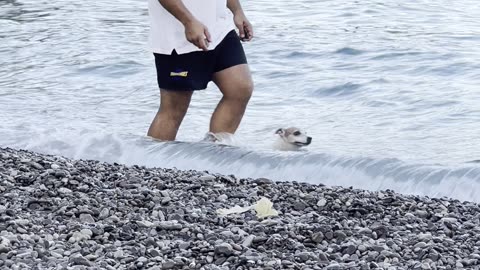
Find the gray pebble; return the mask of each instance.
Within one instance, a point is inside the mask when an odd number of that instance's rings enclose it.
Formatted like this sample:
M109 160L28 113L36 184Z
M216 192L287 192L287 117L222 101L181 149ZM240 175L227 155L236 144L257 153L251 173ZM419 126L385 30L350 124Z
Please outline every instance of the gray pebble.
M242 244L242 246L247 248L250 247L253 242L253 241L255 238L255 236L254 235L251 235L247 236L244 240Z
M87 259L80 255L81 256L70 257L69 261L72 265L76 265L91 266L91 264Z
M226 243L221 243L223 244L216 245L215 248L215 254L228 256L232 254L233 252L233 248L230 244Z
M80 218L81 222L86 223L95 223L95 221L93 217L91 216L93 215L87 214L80 214Z
M260 178L253 180L253 182L259 185L270 185L274 183L272 180L265 178Z
M327 200L323 198L321 199L317 202L317 206L322 207L323 207L327 204Z

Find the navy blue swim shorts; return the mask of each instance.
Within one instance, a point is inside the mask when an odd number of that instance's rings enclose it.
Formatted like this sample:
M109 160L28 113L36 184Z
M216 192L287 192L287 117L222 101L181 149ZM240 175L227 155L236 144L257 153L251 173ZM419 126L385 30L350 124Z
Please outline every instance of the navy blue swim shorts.
M157 79L159 87L166 90L202 90L206 88L208 84L212 79L214 73L241 64L247 64L246 57L239 37L233 29L225 37L222 41L215 49L207 51L197 51L179 55L174 50L171 55L154 53L157 73Z

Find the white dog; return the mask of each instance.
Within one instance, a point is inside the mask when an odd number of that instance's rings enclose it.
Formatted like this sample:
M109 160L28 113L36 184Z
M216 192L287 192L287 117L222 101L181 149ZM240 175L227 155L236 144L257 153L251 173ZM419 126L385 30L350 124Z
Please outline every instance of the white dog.
M276 135L280 135L274 143L272 147L276 150L285 151L298 151L301 147L308 146L312 141L312 137L308 136L299 129L294 127L290 127L285 129L281 128L276 131Z
M294 127L284 129L283 127L279 129L274 133L278 136L272 146L274 150L287 151L299 151L302 147L307 146L312 143L312 138L308 136L299 129ZM228 133L216 133L208 132L202 141L212 142L220 144L235 146L239 146L239 143L232 134Z

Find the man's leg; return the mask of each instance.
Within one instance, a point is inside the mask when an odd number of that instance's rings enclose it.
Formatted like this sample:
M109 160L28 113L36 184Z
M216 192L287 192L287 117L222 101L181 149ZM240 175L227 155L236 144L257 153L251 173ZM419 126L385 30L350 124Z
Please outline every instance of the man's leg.
M210 124L210 132L216 133L221 132L235 133L241 121L248 103L253 91L253 83L249 68L247 64L240 64L214 73L213 78L214 83L218 86L223 95L212 116Z
M160 107L154 119L151 124L147 135L160 140L170 141L175 140L180 125L188 109L193 91L170 91L162 89L160 91Z

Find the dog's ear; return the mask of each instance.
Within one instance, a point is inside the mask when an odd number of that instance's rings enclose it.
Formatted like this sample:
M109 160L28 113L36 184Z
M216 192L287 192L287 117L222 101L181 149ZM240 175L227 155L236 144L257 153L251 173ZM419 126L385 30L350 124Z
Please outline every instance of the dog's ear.
M276 134L283 135L285 132L286 131L282 128L278 129L275 133Z

